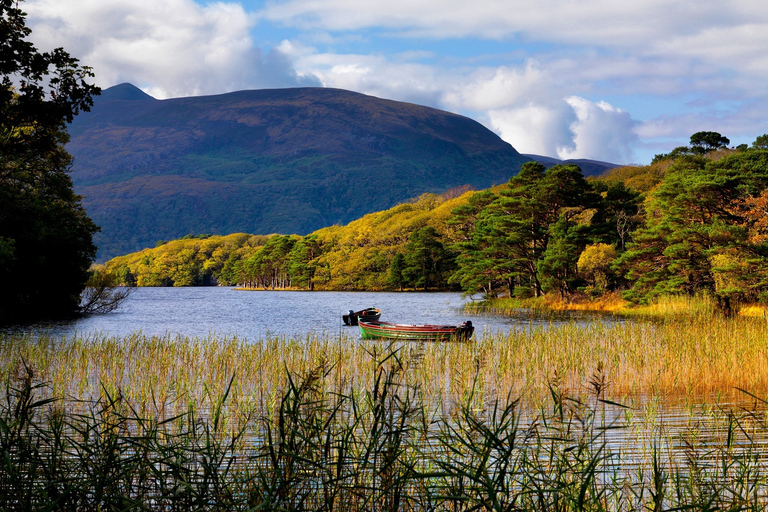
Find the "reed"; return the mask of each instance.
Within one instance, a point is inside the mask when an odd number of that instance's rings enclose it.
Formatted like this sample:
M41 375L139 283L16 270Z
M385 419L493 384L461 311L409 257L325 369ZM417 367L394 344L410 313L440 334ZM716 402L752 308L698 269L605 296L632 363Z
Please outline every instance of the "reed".
M368 350L369 370L356 385L339 394L337 364L325 363L294 373L283 368L285 379L271 410L240 407L247 414L235 422L222 419L238 385L234 378L226 379L218 395L205 396L209 407L204 413L193 403L172 418L142 408L119 392L116 396L103 388L98 397L76 403L51 397L30 366L21 362L6 381L6 395L0 406L0 493L4 510L405 510L545 510L572 511L694 509L764 509L768 503L759 439L768 432L764 417L765 402L755 395L749 395L760 407L742 412L711 410L708 416L717 435L702 441L711 429L691 428L683 435L684 450L673 450L653 439L649 458L625 456L610 434L631 425L613 412L634 410L605 399L605 383L599 371L592 374L590 391L582 398L571 397L557 378L549 384L550 399L538 409L524 408L519 400L502 397L478 399L471 391L459 400L450 415L443 414L425 391L411 381L403 349L375 349Z
M410 385L418 386L448 412L464 397L472 395L477 402L511 394L531 406L549 399L549 385L555 378L572 397L587 394L593 374L600 368L609 397L616 400L655 396L676 399L714 395L734 395L736 387L768 395L768 322L762 318L688 316L665 322L609 321L573 322L562 325L521 325L505 333L481 332L469 343L416 343L393 346L343 337L311 334L299 339L273 337L251 342L233 337L188 338L177 336L145 336L139 333L123 338L100 336L61 338L3 335L0 339L0 379L7 380L25 361L49 386L51 396L94 400L105 390L125 397L142 408L162 407L170 412L185 409L190 402L209 409L234 377L225 416L242 414L255 406L273 412L290 374L303 374L318 366L329 367L329 377L323 380L324 391L342 393L358 388L371 373L376 355L397 347Z
M623 316L634 318L650 318L666 320L684 317L688 318L692 317L702 319L706 319L721 315L717 310L716 302L710 295L700 294L692 296L683 294L684 295L665 295L658 297L652 302L648 304L622 308L617 312Z

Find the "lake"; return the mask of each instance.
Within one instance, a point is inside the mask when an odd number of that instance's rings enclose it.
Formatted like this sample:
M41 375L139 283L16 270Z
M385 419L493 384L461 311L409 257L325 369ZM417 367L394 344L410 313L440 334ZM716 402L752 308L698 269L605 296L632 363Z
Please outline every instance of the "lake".
M97 334L123 336L139 331L146 335L180 334L191 337L205 337L211 335L236 335L242 339L254 340L277 336L301 337L311 333L333 335L359 336L357 327L343 326L342 315L350 311L377 306L382 312L381 321L415 324L458 324L471 319L477 336L483 333L507 332L512 328L565 322L574 316L542 317L523 311L513 317L490 315L468 315L461 309L469 299L458 293L277 291L250 291L224 287L188 287L184 288L135 288L118 310L108 314L92 315L71 321L49 322L16 328L12 330L63 336ZM589 316L590 321L600 317Z

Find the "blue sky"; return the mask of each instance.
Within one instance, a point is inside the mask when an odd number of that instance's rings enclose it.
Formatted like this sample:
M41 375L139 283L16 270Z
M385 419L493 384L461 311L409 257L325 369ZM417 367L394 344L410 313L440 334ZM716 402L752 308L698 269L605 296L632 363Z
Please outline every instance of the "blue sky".
M300 0L199 2L183 0L26 0L21 6L28 14L34 41L42 50L61 46L95 70L98 85L105 87L128 81L159 98L221 93L245 89L306 86L336 87L390 99L418 103L466 115L484 124L521 152L564 158L587 158L624 164L649 163L653 155L687 143L691 134L701 130L721 132L734 144L749 143L768 130L768 11L761 0L555 0Z

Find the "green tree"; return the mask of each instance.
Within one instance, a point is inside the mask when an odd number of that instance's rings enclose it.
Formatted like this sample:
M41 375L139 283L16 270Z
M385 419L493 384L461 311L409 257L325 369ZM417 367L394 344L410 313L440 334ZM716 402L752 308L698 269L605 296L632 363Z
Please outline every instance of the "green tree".
M690 144L695 153L704 153L721 148L727 147L730 142L729 138L722 136L719 132L705 131L701 131L694 134L690 137Z
M755 141L752 144L752 148L755 149L768 149L768 134L764 134L762 135L757 137Z
M578 285L580 279L577 270L577 264L580 253L587 242L585 226L581 225L575 219L576 215L580 212L581 208L571 208L562 213L559 219L550 229L550 239L546 249L537 263L537 270L541 278L544 292L555 291L563 298L567 297Z
M451 281L461 284L463 289L472 292L482 288L489 296L495 287L505 286L511 296L517 286L538 296L548 290L555 290L563 294L571 291L577 279L576 264L578 256L590 237L600 233L591 226L597 211L601 211L601 219L610 227L603 230L611 232L612 212L607 208L600 208L601 198L584 178L579 167L571 165L557 165L547 170L541 163L530 162L523 165L520 172L495 194L478 195L478 200L454 211L454 219L448 224L458 226L459 241L454 244L458 269L451 275ZM615 198L617 206L620 202L618 193ZM634 193L625 196L635 197Z
M628 188L621 182L607 184L600 181L591 182L595 190L601 196L593 221L592 237L594 241L601 241L618 247L620 251L624 251L631 238L631 233L640 226L642 219L640 215L640 207L643 198L641 194Z
M681 159L668 169L663 181L649 196L646 202L647 224L634 234L634 240L617 262L633 284L626 297L637 302L646 302L659 295L675 293L693 294L699 292L711 293L717 298L724 310L730 310L732 300L755 299L766 283L766 259L768 248L759 235L760 223L763 216L758 205L761 194L768 188L768 151L757 150L732 154L718 160L699 158Z
M444 246L435 227L427 226L413 233L405 247L404 256L406 266L403 272L406 281L416 287L422 288L426 291L431 287L442 287L446 281L446 273L452 268L452 260L451 256Z
M388 270L388 283L402 291L405 283L405 275L407 266L404 254L399 252L398 252L393 259Z
M452 210L452 216L446 223L452 231L453 244L452 249L456 254L456 269L449 278L449 283L457 284L464 290L472 292L481 290L487 295L491 295L493 291L493 283L499 277L494 269L488 254L492 246L492 239L485 237L483 232L477 226L478 220L486 207L498 198L492 191L488 190L473 194L466 203Z
M289 255L296 242L296 237L283 235L273 235L264 246L245 262L244 267L245 280L248 286L267 289L286 288L292 286L290 271Z
M545 171L540 164L526 164L518 175L510 180L508 189L501 191L499 200L489 206L489 219L495 226L493 235L502 249L499 254L506 252L509 269L507 276L533 290L534 295L538 297L543 294L542 272L556 267L548 265L541 265L553 234L560 232L552 229L561 220L563 215L570 215L574 212L573 208L593 208L598 198L576 165L557 165Z
M294 286L303 287L314 290L314 278L317 266L316 258L323 252L319 241L317 235L307 235L295 243L289 254L289 270L292 280Z
M531 162L524 164L519 173L508 181L507 186L499 191L499 196L479 213L473 234L475 243L480 249L475 259L475 267L483 270L489 281L489 293L494 281L505 286L511 295L516 283L532 288L536 295L540 295L542 290L536 266L546 246L547 228L543 203L545 193L542 186L545 180L546 168L540 163Z
M0 0L0 71L2 78L0 89L0 280L3 288L0 297L0 323L69 315L78 311L81 294L89 277L88 270L97 252L91 237L98 229L85 213L68 174L72 159L63 148L68 139L65 128L78 112L89 109L99 89L86 82L93 76L89 68L79 66L78 61L60 48L42 54L27 39L31 32L25 23L25 14L19 9L15 0Z
M669 153L664 153L655 155L651 163L652 165L659 162L666 160L674 160L683 156L692 155L697 154L690 147L686 146L679 146L674 149Z

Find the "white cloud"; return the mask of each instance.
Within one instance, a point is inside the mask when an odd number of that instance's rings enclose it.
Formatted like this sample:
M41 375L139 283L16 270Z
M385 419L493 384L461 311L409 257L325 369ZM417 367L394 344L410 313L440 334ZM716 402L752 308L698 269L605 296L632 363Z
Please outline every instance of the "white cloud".
M463 0L391 0L387 2L360 2L356 0L287 0L269 2L260 17L299 27L321 27L326 30L348 31L379 27L425 37L462 37L507 38L520 35L531 40L556 41L574 44L599 44L628 48L649 47L651 42L668 40L671 34L697 34L704 27L720 26L737 27L746 24L768 24L768 13L762 0L732 0L725 4L719 0L627 0L620 2L613 0L585 0L577 2L565 2L560 0L477 0L470 2ZM763 29L762 41L768 37Z
M594 103L580 97L573 96L552 104L532 104L518 107L489 111L489 121L492 127L499 132L501 137L515 147L519 152L557 157L563 159L585 158L620 163L628 163L633 161L633 150L639 142L638 136L634 130L636 123L629 114L604 102Z
M316 77L323 86L351 90L379 97L421 104L436 107L445 85L441 80L439 71L433 66L417 63L393 61L381 55L309 53L304 49L296 49L294 64L298 72ZM281 48L289 46L284 42Z
M570 128L571 124L576 120L573 110L565 101L549 105L530 105L514 108L490 111L488 115L491 127L497 131L503 139L511 144L521 153L555 156L566 150L574 149L574 134Z
M463 109L480 110L498 109L515 103L536 101L543 91L541 86L548 80L547 73L542 70L536 61L530 60L522 70L507 66L501 66L495 69L486 69L476 72L470 79L470 83L456 90L452 90L445 94L442 100L446 105Z
M627 112L618 109L605 102L593 103L583 98L574 96L566 99L567 104L575 111L576 121L572 123L570 127L574 134L573 146L564 148L557 153L562 159L579 158L588 158L614 162L625 163L633 161L633 149L639 141L635 128L636 123Z
M279 50L265 51L254 46L250 35L254 22L240 4L219 2L202 6L191 0L137 0L127 3L122 0L81 0L74 2L55 0L36 0L25 5L36 44L42 49L63 46L83 63L94 68L99 85L106 86L129 81L158 97L167 97L218 93L246 88L291 86L306 83L316 84L317 80L298 76L293 69L291 63Z

